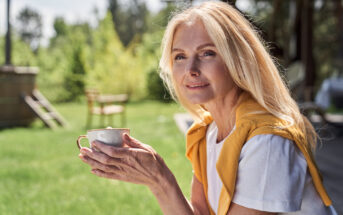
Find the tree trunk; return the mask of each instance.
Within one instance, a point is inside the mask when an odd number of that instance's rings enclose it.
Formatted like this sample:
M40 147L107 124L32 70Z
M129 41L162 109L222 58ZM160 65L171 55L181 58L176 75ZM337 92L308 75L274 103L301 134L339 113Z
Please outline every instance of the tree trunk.
M276 42L278 41L277 39L276 32L278 24L280 24L281 23L277 21L284 18L283 16L282 18L281 12L282 4L282 0L274 0L273 3L273 14L272 14L270 26L268 30L267 38L266 38L269 43L270 41L270 51L273 56L284 60L284 49Z
M315 63L313 55L313 16L314 0L304 0L303 11L302 15L303 19L302 28L302 48L301 52L302 52L301 58L305 68L305 92L304 98L305 96L305 101L312 101L314 96L313 94L313 90L315 82L316 75L315 70Z
M11 32L10 15L10 0L7 0L7 31L6 36L5 53L5 64L7 65L11 65Z
M281 0L274 0L273 3L273 13L271 18L271 22L269 32L269 37L270 41L276 42L276 35L277 21L280 14L280 10L282 2Z
M342 74L343 70L343 10L342 1L340 0L336 0L335 3L335 12L337 24L337 39L338 48L336 57L335 62L337 68Z
M303 0L296 0L296 11L294 27L295 37L295 54L292 60L293 62L301 60L302 52L302 20L303 4Z

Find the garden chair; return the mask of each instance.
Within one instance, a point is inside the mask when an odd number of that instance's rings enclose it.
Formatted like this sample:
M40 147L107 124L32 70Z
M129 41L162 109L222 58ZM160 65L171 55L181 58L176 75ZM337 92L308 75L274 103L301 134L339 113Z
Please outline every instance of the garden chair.
M104 128L105 118L106 116L108 119L108 125L113 125L113 115L117 114L121 115L121 124L122 128L126 124L125 105L128 101L128 94L119 94L115 95L111 94L100 94L98 90L92 89L88 89L85 91L88 104L88 111L86 127L91 127L92 119L93 115L100 115L100 125Z

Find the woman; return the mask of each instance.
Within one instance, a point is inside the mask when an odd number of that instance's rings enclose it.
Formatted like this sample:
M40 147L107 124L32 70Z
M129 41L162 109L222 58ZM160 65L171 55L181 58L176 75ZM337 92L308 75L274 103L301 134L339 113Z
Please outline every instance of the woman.
M321 215L334 214L331 201L323 186L311 152L316 142L316 134L312 126L300 113L296 103L291 97L281 78L275 65L248 21L230 6L220 2L206 2L200 5L190 8L173 17L167 26L162 45L163 50L160 62L161 75L173 95L192 115L195 121L187 134L187 156L191 162L194 171L190 203L183 195L174 176L158 154L150 147L127 135L122 136L127 148L116 148L95 142L94 146L98 151L82 147L80 158L92 167L92 172L101 177L141 184L148 186L157 199L164 214L228 214L232 215L243 214L314 214Z

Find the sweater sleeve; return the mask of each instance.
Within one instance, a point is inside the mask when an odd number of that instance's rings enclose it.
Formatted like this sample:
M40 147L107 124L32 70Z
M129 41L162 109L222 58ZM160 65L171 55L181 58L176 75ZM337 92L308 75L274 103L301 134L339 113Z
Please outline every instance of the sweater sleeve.
M233 202L245 207L263 211L276 212L290 212L300 210L305 183L306 179L307 165L306 161L301 153L292 141L276 135L268 134L266 135L258 135L250 139L243 147L240 156L237 178Z

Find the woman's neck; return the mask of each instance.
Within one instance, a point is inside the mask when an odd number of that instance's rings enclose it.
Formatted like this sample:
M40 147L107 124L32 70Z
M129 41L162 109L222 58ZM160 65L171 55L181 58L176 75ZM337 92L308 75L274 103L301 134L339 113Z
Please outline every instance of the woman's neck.
M210 113L218 128L217 141L218 142L222 141L225 137L229 135L229 134L233 128L235 123L235 116L236 111L235 111L239 96L241 92L237 86L236 88L232 89L225 97L214 100L204 105L204 106Z

